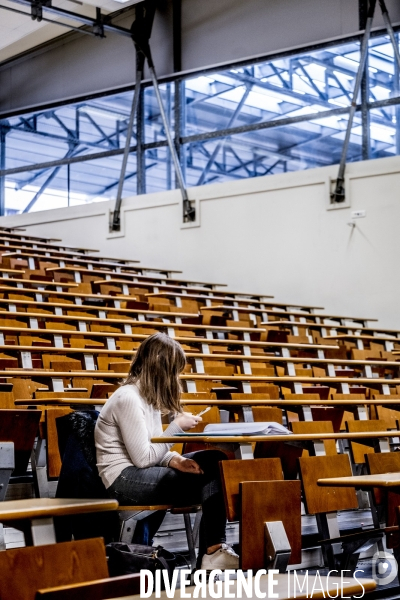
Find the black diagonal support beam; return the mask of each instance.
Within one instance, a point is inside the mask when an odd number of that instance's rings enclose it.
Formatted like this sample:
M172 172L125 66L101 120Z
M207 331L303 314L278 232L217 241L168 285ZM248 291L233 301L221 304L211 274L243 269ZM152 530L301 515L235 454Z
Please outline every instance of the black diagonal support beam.
M141 89L141 81L143 77L145 61L147 63L160 113L167 142L175 169L176 178L181 192L183 203L183 222L191 222L195 221L195 210L189 199L185 185L181 166L163 104L150 47L150 40L156 8L156 0L145 0L135 6L135 19L131 27L131 35L136 51L136 82L127 134L126 142L115 207L110 225L110 231L119 231L121 227L120 216L123 188L129 154L130 139L132 134L134 119L136 115Z
M345 201L345 189L344 180L348 147L349 145L354 115L357 109L357 98L359 93L362 88L363 77L366 77L365 72L367 66L368 52L368 46L377 0L369 0L368 8L360 4L360 18L365 18L365 28L360 50L360 60L355 82L347 126L339 169L334 192L330 195L332 203L339 203ZM398 69L400 68L400 54L398 45L384 0L378 0L385 25L393 47L395 63ZM368 102L364 98L365 111L368 111ZM363 13L366 9L366 14Z
M354 116L357 108L357 100L361 86L368 54L368 46L375 10L376 0L370 0L365 24L365 28L360 50L360 60L355 82L350 109L346 132L345 135L340 163L334 191L331 195L331 201L334 203L340 203L345 201L345 191L344 180L347 155Z

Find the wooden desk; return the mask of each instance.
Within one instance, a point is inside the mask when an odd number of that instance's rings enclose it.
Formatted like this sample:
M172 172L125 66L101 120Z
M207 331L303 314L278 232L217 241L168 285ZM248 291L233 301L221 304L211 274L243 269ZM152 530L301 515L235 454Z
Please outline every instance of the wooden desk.
M321 319L323 323L323 319L338 320L345 320L357 322L379 321L375 318L359 318L340 315L336 315L317 313L309 313L299 310L300 311L293 310L287 311L283 309L277 310L269 308L264 308L264 309L252 307L235 307L227 305L215 305L210 307L201 307L201 311L231 312L235 310L238 312L260 314L268 314L279 317L280 316L293 316L304 317L308 319ZM272 322L268 322L268 324L274 323L273 320Z
M250 305L257 305L263 307L264 305L271 306L293 307L311 310L317 309L321 310L325 307L319 307L302 305L290 303L280 303L269 300L268 301L255 299L251 298L252 297L247 298L233 292L227 291L226 292L212 291L208 296L192 294L183 294L168 292L162 292L145 294L148 297L165 297L173 299L178 298L183 299L202 300L211 302L212 301L219 301L223 300L231 302L238 302L247 303ZM264 295L263 298L270 298Z
M14 257L21 260L32 258L45 262L46 258L50 262L57 260L62 260L65 262L73 262L83 264L99 263L110 268L121 267L125 265L119 263L105 260L104 261L99 258L82 255L73 251L61 250L51 250L51 256L47 256L46 254L50 249L31 248L27 248L15 246L8 246L2 245L3 248L0 255L7 257ZM132 263L139 263L140 261L131 260ZM136 266L131 268L136 270ZM138 267L139 270L144 267Z
M346 324L332 324L309 322L292 321L286 320L279 321L263 321L259 324L262 326L267 326L269 330L275 327L285 329L302 328L314 330L321 330L325 329L334 331L329 335L323 335L324 338L335 338L337 329L346 331L348 335L357 335L357 338L361 336L354 332L361 332L361 335L377 337L376 333L380 336L387 335L394 335L398 336L400 334L400 330L381 328L379 326L371 327L372 326L367 327L362 325ZM394 339L393 341L398 341L398 339Z
M400 472L397 473L391 473L367 475L343 477L337 477L321 479L317 482L319 486L337 487L352 487L367 491L369 498L372 518L375 529L381 526L375 495L373 491L374 488L380 488L389 492L400 493ZM383 515L383 521L387 525L390 512L388 505L385 501L384 505L385 509Z
M385 346L386 351L391 352L395 349L394 346L395 343L400 343L400 339L392 336L384 335L369 335L363 334L359 335L353 334L338 334L334 335L330 335L329 339L343 340L344 341L348 340L356 343L359 350L360 349L364 349L364 342L373 343L377 343L382 342Z
M377 585L373 579L359 578L358 581L350 576L343 578L343 582L340 577L326 577L322 576L316 579L311 573L308 577L309 584L308 589L308 594L305 588L302 593L297 586L294 593L294 578L293 574L279 574L272 577L277 583L273 587L272 592L278 594L279 600L290 600L295 598L301 600L308 598L318 599L331 597L332 598L337 597L337 589L341 590L341 597L351 597L354 595L361 595L364 589L366 593L373 591ZM260 591L266 594L266 598L268 598L268 575L265 575L260 578ZM125 597L124 600L140 600L139 595ZM188 587L186 591L192 598L195 587ZM236 590L236 581L232 580L230 591ZM168 599L165 590L159 597L163 600ZM297 575L300 585L303 585L303 575ZM177 590L173 597L180 598L180 590ZM207 589L205 599L211 599ZM315 591L310 595L315 581ZM253 590L253 595L247 598L257 598ZM149 598L156 598L155 593ZM242 593L243 597L247 597L245 593ZM324 589L321 591L321 582ZM224 585L222 581L222 592ZM234 597L237 598L236 591Z
M229 443L250 444L254 442L294 442L311 441L329 439L337 440L338 439L344 439L353 440L369 438L387 438L400 436L400 431L392 431L357 432L351 433L346 432L334 433L290 434L276 435L260 435L242 436L238 435L232 436L218 436L191 434L186 433L181 435L157 437L151 439L151 443L181 443L185 442L218 443Z
M65 273L70 273L74 275L75 281L81 282L84 277L90 276L90 278L99 277L103 276L103 279L91 279L90 284L97 286L106 285L127 287L142 288L146 292L154 288L154 292L160 288L164 290L171 290L176 292L180 292L184 289L194 292L205 293L211 293L212 290L205 285L223 286L225 284L205 284L199 286L198 282L194 282L161 277L151 276L142 276L136 273L115 272L99 269L86 269L82 267L72 266L66 266L64 267L50 267L45 269L48 274L56 273L60 274ZM89 282L87 278L85 282ZM130 292L122 292L127 294Z
M98 306L85 304L83 308L82 305L61 302L50 302L30 300L25 300L1 298L0 304L20 306L29 308L32 307L34 311L37 307L44 308L49 311L58 307L65 309L69 314L71 311L86 312L95 311L98 313L111 313L134 315L148 315L154 317L177 318L193 318L198 317L198 313L190 313L176 312L142 309L120 308L105 306ZM27 314L27 312L17 311L12 313L16 317ZM11 311L1 311L2 314L11 313ZM132 296L131 301L136 302ZM79 284L69 284L76 286ZM38 313L43 316L44 313ZM28 290L31 292L36 290Z
M123 267L130 268L130 265L115 263L112 258L110 262L107 263L107 258L102 259L86 255L82 255L82 258L78 258L79 255L75 252L70 252L66 250L52 250L52 256L44 256L43 259L47 258L50 260L57 260L57 257L53 256L57 253L59 257L58 260L74 262L86 264L89 263L100 263L105 265L108 264L112 267ZM31 257L35 259L41 259L42 256L38 256L40 249L30 248L18 248L10 246L7 246L7 252L0 252L1 255L15 257L24 259ZM142 265L136 266L136 263L140 263L140 261L129 259L125 259L130 263L135 263L135 265L131 268L138 271L146 271L166 274L167 276L171 273L183 273L179 270L166 269L150 267L146 267ZM122 259L115 259L115 261L119 261ZM71 255L71 259L67 257ZM8 251L9 248L12 251Z
M400 472L398 473L392 473L342 477L322 479L318 480L318 485L323 486L346 487L356 487L362 489L366 489L378 487L381 488L391 488L400 487Z
M0 503L0 523L8 523L14 527L23 530L29 541L34 545L44 545L56 542L53 517L59 516L108 511L117 510L118 506L117 500L97 499L64 499L36 498L23 500L7 501Z
M225 444L234 444L235 454L238 459L253 459L253 449L252 445L256 442L280 442L297 445L305 447L310 443L319 444L321 448L320 454L325 452L322 449L322 444L323 440L334 440L345 439L353 441L360 439L382 439L400 436L400 431L395 431L391 431L342 433L322 433L300 434L267 435L235 436L212 436L205 434L203 435L186 433L181 435L157 437L151 439L151 443L193 443L216 444L220 445Z
M169 277L162 277L155 274L151 275L141 275L135 272L123 271L121 270L112 272L112 271L98 268L94 269L89 269L73 265L61 267L49 267L45 268L46 272L65 272L95 275L97 274L102 275L113 276L106 280L102 279L91 283L119 283L131 285L139 284L151 286L157 286L177 288L179 289L186 288L199 291L205 291L209 292L216 287L227 287L227 284L195 281L191 280L186 280ZM113 265L122 269L130 268L123 265ZM102 263L96 263L96 266L101 266Z
M262 382L278 384L305 383L318 385L340 383L371 385L383 384L400 385L400 379L356 378L333 377L285 376L280 377L276 376L232 375L212 375L192 373L179 375L182 381L217 381L234 383L247 382ZM60 377L101 378L121 379L128 375L128 370L119 372L91 370L55 371L48 369L8 369L3 372L3 377L8 379L14 377L31 377L58 378ZM50 334L57 333L80 335L83 337L82 332L73 332L62 330L58 331L46 330L38 330L45 331ZM133 335L121 334L121 337L125 336L137 338L141 334ZM112 337L116 334L100 334L106 337ZM32 346L33 351L38 347ZM148 336L140 336L144 339ZM66 354L69 348L65 348ZM320 403L316 399L315 404ZM186 338L190 340L193 338Z
M73 282L64 282L46 281L30 279L16 278L17 277L10 278L0 277L0 283L4 289L10 289L14 293L19 293L18 290L23 290L23 288L19 288L15 286L12 286L12 284L22 284L35 286L40 287L73 288L78 286L78 284ZM37 292L37 290L30 289L31 292Z
M127 324L138 328L150 328L154 329L158 328L186 330L191 332L198 331L221 331L227 333L249 333L260 334L262 330L252 327L242 327L214 325L193 324L166 322L161 322L146 320L121 319L121 318L116 319L111 317L107 318L78 316L70 315L51 315L43 313L18 313L10 311L5 311L0 313L1 320L4 320L3 316L14 320L17 319L29 321L30 318L34 318L38 321L44 321L48 324L49 322L56 321L54 329L59 321L64 324L69 322L94 324L103 323L110 323L115 326L119 325L123 330ZM27 331L31 330L28 324ZM400 361L397 365L400 366Z
M289 408L298 407L345 407L349 408L363 406L382 406L396 408L400 407L400 400L360 399L350 400L321 400L307 399L307 395L304 393L305 399L296 400L254 399L255 400L247 399L181 399L181 405L201 406L234 407L246 406L255 407L259 406L276 407L284 410ZM102 406L106 403L107 399L103 398L84 398L64 397L60 397L33 399L17 399L13 401L16 406L64 405L77 406L83 405Z

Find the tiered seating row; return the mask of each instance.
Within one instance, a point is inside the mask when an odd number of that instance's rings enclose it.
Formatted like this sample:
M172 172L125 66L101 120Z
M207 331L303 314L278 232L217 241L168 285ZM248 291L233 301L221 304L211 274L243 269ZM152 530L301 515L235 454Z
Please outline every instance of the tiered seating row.
M399 332L379 328L372 319L323 314L320 307L275 302L272 296L221 291L222 284L187 281L173 277L177 271L145 268L135 261L94 257L82 249L61 248L50 242L7 231L0 233L0 361L2 376L0 383L0 408L9 410L16 406L41 408L41 437L47 435L49 476L57 477L60 467L54 419L72 408L102 405L126 375L134 352L143 339L160 330L182 343L189 361L182 377L182 402L189 411L211 406L198 429L200 433L208 421L279 421L293 430L293 436L256 437L251 440L235 438L220 440L230 444L230 456L259 456L262 479L255 488L256 479L247 462L227 461L224 481L228 487L234 479L229 468L241 473L234 487L242 482L242 513L234 509L229 518L241 520L242 568L256 568L254 557L263 555L250 541L246 515L273 509L267 491L291 499L293 522L291 526L280 506L275 516L291 530L292 563L301 563L300 481L295 480L300 474L306 510L318 516L319 534L333 538L326 515L332 511L358 508L355 492L333 505L314 502L316 481L308 475L315 470L316 458L323 474L335 475L365 468L365 454L388 452L398 443L400 413ZM326 565L332 567L334 560L332 545L321 545ZM179 439L186 449L195 447L192 437ZM219 440L196 438L198 448ZM275 487L262 487L262 481L275 482ZM267 471L273 463L275 471Z

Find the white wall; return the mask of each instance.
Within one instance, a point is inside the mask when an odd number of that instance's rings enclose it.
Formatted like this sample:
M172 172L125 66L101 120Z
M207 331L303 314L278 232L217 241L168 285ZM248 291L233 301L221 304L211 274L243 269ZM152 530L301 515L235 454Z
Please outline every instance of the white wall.
M347 165L347 191L351 207L328 210L329 177L336 178L337 166L190 189L190 197L198 200L201 223L199 227L182 229L180 195L177 191L130 198L123 202L124 235L112 238L108 236L108 212L113 204L109 202L0 218L0 226L24 226L28 234L62 238L64 243L99 249L106 256L140 259L145 266L182 269L184 278L225 283L234 291L250 291L274 295L280 301L317 305L339 314L378 318L383 326L400 328L400 279L399 275L400 243L400 157L395 157ZM357 220L355 229L349 226L352 210L366 209L367 217Z

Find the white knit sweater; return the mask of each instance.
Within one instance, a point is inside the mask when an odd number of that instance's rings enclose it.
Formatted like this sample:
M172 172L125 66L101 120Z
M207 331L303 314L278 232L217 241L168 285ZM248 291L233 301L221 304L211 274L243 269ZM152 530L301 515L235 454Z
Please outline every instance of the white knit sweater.
M176 453L169 451L173 443L150 443L151 437L170 436L184 431L173 421L163 433L160 412L156 410L143 399L136 385L126 385L120 387L107 401L100 413L95 430L95 439L98 471L107 489L127 466L133 466L143 468L157 465L168 466L169 462Z

